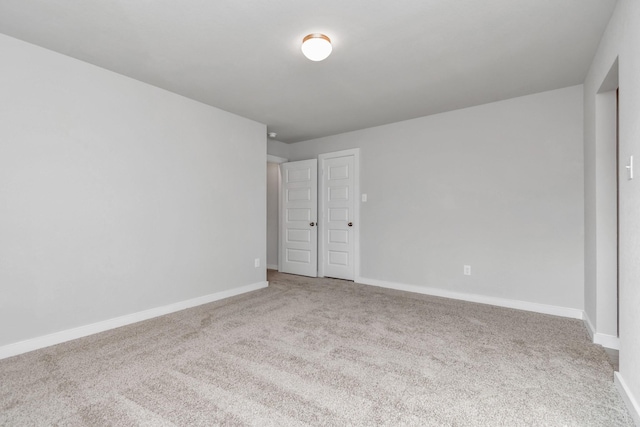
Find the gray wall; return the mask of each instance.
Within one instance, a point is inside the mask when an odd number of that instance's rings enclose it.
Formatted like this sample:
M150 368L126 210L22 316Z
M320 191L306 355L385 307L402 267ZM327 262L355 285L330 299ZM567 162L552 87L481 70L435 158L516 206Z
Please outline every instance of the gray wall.
M287 159L288 157L289 145L279 141L272 139L267 139L267 153L274 156Z
M361 277L384 281L583 310L583 120L582 85L568 88L290 145L288 154L291 160L312 158L322 153L357 147L361 148L361 193L368 193L368 202L361 204ZM471 264L472 276L463 276L463 264Z
M0 346L210 294L265 281L265 223L266 129L263 125L0 34L1 63L0 74L0 250ZM261 258L263 268L254 268L254 258Z
M597 138L600 117L596 113L600 88L617 57L619 66L620 101L619 127L620 162L618 171L620 178L620 255L620 369L617 379L625 387L629 397L638 404L640 400L640 288L640 246L638 242L640 238L640 95L640 23L640 2L633 0L620 0L601 42L584 84L585 148L585 167L586 265L590 267L586 272L585 294L587 314L595 324L596 333L608 325L601 326L601 318L609 316L607 305L610 298L597 270L603 261L599 239L605 226L599 214L606 206L608 195L601 192L607 178L600 173L610 159L603 150L602 141ZM636 179L628 180L625 167L631 154L636 161ZM636 422L640 423L640 407L636 407Z

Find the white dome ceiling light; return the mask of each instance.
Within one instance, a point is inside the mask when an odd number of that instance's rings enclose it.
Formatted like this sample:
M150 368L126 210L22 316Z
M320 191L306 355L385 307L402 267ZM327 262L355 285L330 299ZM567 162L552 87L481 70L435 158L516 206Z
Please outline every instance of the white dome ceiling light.
M332 47L330 39L325 34L313 33L315 34L310 34L303 38L302 46L301 48L304 55L309 59L313 61L321 61L327 58L332 53Z

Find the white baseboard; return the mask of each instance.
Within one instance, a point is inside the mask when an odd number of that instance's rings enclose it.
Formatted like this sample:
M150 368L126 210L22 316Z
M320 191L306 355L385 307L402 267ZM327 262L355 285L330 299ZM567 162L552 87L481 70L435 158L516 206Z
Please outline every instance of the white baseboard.
M586 312L584 312L583 319L586 328L593 343L598 344L606 348L617 350L621 349L620 348L620 342L618 337L616 336L605 334L595 332L595 329Z
M620 350L620 342L619 337L614 336L600 333L596 333L593 337L593 343L598 344L606 348L616 350Z
M631 393L626 384L623 378L619 372L614 372L614 383L628 410L633 419L636 426L640 426L640 406L637 401Z
M577 319L583 319L583 311L578 309L548 305L523 301L458 292L451 291L428 287L390 282L360 277L357 277L355 281L362 284L417 293L446 298L510 308Z
M0 347L0 359L2 359L65 342L112 329L186 309L268 287L268 282L264 281L220 292L143 311L107 320L22 341Z
M277 270L279 269L278 265L271 264L267 264L266 268L269 269L278 271Z
M583 314L583 321L589 335L592 340L594 339L595 331L595 329L589 317L585 311Z

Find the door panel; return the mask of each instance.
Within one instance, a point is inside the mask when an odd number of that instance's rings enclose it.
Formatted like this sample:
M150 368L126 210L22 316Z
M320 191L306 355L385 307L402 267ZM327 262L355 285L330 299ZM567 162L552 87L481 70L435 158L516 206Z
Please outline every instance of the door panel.
M317 159L303 161L284 163L280 165L281 171L283 201L280 234L281 238L280 253L281 259L280 272L317 277Z
M311 209L302 209L290 208L286 210L287 221L302 221L311 222Z
M287 249L286 260L292 263L301 263L306 264L310 263L310 251L306 250Z
M311 192L309 188L304 188L302 189L290 189L286 190L287 200L291 202L296 201L306 201L310 200L311 196Z
M349 214L349 209L347 208L329 208L328 211L328 221L333 222L345 221L348 222Z
M322 178L324 204L323 227L324 246L323 261L323 272L325 276L350 280L354 279L354 224L354 156L348 156L324 159L323 164L324 171Z
M328 235L328 241L329 243L346 244L348 243L348 231L344 230L329 230Z
M311 240L311 232L308 230L301 230L289 229L291 230L287 230L287 240L291 242L310 242Z

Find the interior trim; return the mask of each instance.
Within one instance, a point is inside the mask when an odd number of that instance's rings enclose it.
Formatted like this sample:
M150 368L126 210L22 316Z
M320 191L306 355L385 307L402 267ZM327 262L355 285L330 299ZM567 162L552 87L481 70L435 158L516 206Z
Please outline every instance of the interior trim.
M636 426L640 426L640 405L634 398L632 394L628 388L620 372L614 372L614 383L628 410Z
M606 348L617 350L621 349L620 348L620 339L616 336L605 334L595 332L595 329L586 312L584 312L583 321L590 337L593 343L601 345Z
M428 287L390 282L379 280L360 277L357 277L355 281L362 284L429 295L471 302L491 305L528 311L582 320L584 314L582 310L578 309L536 303L518 300L486 296L461 292L457 292Z
M91 324L70 329L10 344L0 347L0 359L6 358L80 338L142 321L201 305L264 288L268 287L268 282L264 281L191 299L122 316Z

